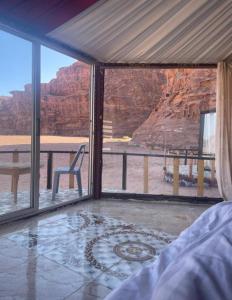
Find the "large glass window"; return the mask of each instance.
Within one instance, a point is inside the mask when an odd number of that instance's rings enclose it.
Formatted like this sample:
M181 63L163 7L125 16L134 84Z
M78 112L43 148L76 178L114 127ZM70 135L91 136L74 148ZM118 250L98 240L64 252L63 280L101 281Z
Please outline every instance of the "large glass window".
M103 180L102 184L104 192L148 193L170 195L219 197L215 175L215 160L213 148L214 140L215 112L204 116L204 132L201 143L202 112L215 110L216 98L215 88L216 84L216 69L107 69L105 75L104 120L103 174Z
M39 207L42 208L81 198L89 194L88 186L89 170L89 156L90 108L89 102L90 70L89 66L68 56L45 47L41 47L41 102L40 104L41 114L40 118L41 122L41 145L40 149L41 157L40 180L40 194Z
M40 209L86 197L90 192L89 169L90 114L90 66L49 48L41 46L41 57L33 56L34 62L32 60L32 42L4 31L0 30L0 165L0 216L29 208L36 209L38 201ZM32 64L41 60L41 70L40 103L34 103L34 95L32 78L39 81L39 74L35 72L36 78L32 74ZM38 117L40 116L40 159L39 170L40 176L32 175L32 156L35 163L38 153L36 143L38 133L35 127L37 123L33 120L33 116ZM39 183L39 199L34 199L37 183ZM40 107L40 111L36 111L36 107ZM33 177L33 186L30 182ZM33 139L32 133L36 133ZM32 147L32 142L36 147ZM31 149L35 149L33 154Z
M9 33L0 30L0 120L0 215L24 209L30 207L31 166L31 142L33 101L32 98L32 43L24 39L15 36Z

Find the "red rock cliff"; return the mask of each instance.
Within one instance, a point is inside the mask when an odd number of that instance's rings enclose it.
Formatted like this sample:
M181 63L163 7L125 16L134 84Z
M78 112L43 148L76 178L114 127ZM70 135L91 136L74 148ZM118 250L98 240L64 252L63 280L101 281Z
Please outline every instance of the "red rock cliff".
M174 69L172 70L165 70L166 83L162 87L163 92L162 95L149 116L144 122L133 134L133 142L150 146L166 146L169 148L179 148L183 149L188 148L195 148L198 146L200 119L200 113L211 109L215 108L216 102L215 88L216 86L216 71L211 69L204 70L196 69Z
M81 136L87 136L89 131L89 78L90 70L88 65L80 62L77 62L68 67L61 68L57 73L56 78L47 83L41 83L41 133L47 135ZM24 91L11 91L12 97L0 97L0 134L30 134L32 126L31 122L32 104L32 96L31 85L25 85Z
M113 121L113 137L131 136L134 143L149 145L165 145L176 148L196 147L198 143L199 121L200 112L215 107L215 82L216 74L214 70L192 70L188 69L158 70L136 70L132 69L126 70L106 70L105 85L105 100L104 119ZM89 136L89 96L90 70L87 64L77 62L68 67L61 68L57 73L56 78L47 83L41 84L41 133L48 135L81 136ZM0 97L0 134L30 134L32 126L31 122L32 102L31 85L27 84L24 91L13 91L11 97Z
M105 77L104 120L112 120L113 130L113 136L116 137L129 136L131 137L134 131L147 119L159 100L162 94L162 85L166 81L162 71L150 70L146 69L142 70L128 69L130 70L122 69L111 69L106 71Z

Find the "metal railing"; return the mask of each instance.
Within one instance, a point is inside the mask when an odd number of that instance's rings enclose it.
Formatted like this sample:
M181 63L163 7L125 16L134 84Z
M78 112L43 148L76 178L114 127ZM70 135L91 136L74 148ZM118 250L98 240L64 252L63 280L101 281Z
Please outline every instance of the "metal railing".
M189 164L190 175L191 177L193 162L197 162L197 169L198 173L197 180L197 196L200 197L204 196L204 161L211 161L211 178L215 180L215 158L212 156L206 156L188 155L188 151L185 151L184 155L160 154L141 153L119 152L103 152L103 155L118 155L122 157L122 180L121 184L122 190L127 190L127 182L128 158L129 156L136 157L143 157L143 193L149 193L149 158L156 158L173 159L173 195L179 195L180 165L180 160L184 160L184 164L187 165Z
M44 153L47 154L47 177L46 188L48 189L52 189L53 168L53 160L54 154L69 154L70 158L69 159L70 166L76 153L76 151L72 151L52 150L41 150L40 153ZM32 152L28 150L2 150L1 149L0 154L12 154L12 162L16 163L19 162L19 154L27 154ZM69 189L74 188L74 175L70 174L69 177ZM87 150L85 153L89 153Z
M211 177L213 181L215 178L215 158L211 156L206 156L188 155L187 150L183 155L161 154L141 153L119 152L103 152L103 155L116 155L122 157L122 175L121 186L122 190L127 190L127 181L128 161L128 157L143 157L143 193L149 193L149 158L164 158L166 164L166 159L173 159L173 195L179 195L180 164L180 160L184 160L184 164L189 166L189 174L191 178L192 167L195 160L197 163L197 196L202 197L204 194L204 161L211 161ZM47 176L46 189L52 189L53 166L54 154L69 154L69 165L73 160L76 151L49 150L42 150L39 152L47 154ZM31 153L27 150L1 150L0 154L12 154L12 162L19 162L19 153ZM69 174L69 189L74 188L74 176ZM90 152L86 151L85 153L87 154Z

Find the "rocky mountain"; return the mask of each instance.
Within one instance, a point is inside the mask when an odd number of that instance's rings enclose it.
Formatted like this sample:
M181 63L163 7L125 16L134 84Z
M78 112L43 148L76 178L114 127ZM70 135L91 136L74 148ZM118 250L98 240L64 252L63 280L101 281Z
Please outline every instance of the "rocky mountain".
M70 66L59 69L56 78L47 83L41 83L41 133L46 135L87 136L89 127L89 73L90 73L88 65L78 62ZM23 91L11 91L11 97L0 97L0 134L31 134L32 122L31 116L32 110L32 89L31 84L26 84Z
M200 113L214 109L216 105L216 97L215 93L216 83L216 71L211 69L170 69L165 71L166 83L162 88L163 90L162 95L147 119L146 119L142 125L137 128L133 134L133 143L142 144L153 147L158 146L170 148L190 149L198 147L200 124Z
M159 71L146 69L107 69L105 76L104 119L112 121L113 133L113 137L118 137L127 136L132 137L134 132L149 116L162 96L162 86L165 82L165 77L163 71Z
M70 66L59 69L56 78L45 84L41 84L41 130L42 134L49 135L80 136L88 136L89 132L89 100L90 78L90 69L88 65L80 62L76 62Z
M170 147L194 147L198 144L199 122L200 112L215 107L215 88L216 74L215 70L177 69L161 70L107 69L105 80L105 98L104 119L113 122L113 137L132 136L132 143L141 144L148 146L166 145ZM89 101L90 69L88 65L80 62L76 62L70 66L59 69L55 78L48 83L41 84L41 133L47 135L82 136L89 136ZM0 134L30 134L32 127L31 121L32 101L31 85L27 84L23 91L12 91L10 97L0 96Z

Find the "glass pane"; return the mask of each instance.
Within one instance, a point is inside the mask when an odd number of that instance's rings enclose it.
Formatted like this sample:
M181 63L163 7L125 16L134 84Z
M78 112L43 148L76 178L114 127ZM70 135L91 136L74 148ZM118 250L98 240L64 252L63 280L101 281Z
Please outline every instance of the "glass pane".
M32 66L32 44L28 41L0 30L0 98L0 199L0 215L30 207L31 159L31 143L32 121Z
M68 201L78 199L88 194L89 147L89 111L90 107L89 102L90 68L89 66L70 57L45 47L41 47L41 158L40 181L40 208L46 207ZM82 158L82 154L77 155L81 145L84 145L83 163L81 163ZM77 161L73 169L70 169L71 163L78 157ZM54 190L57 185L58 193ZM56 177L58 181L54 181Z
M204 154L208 154L215 155L215 138L216 120L216 113L214 112L210 112L212 113L208 113L204 114L204 126L203 133L204 131L203 140L203 152Z
M104 118L103 127L104 136L103 159L103 177L102 181L103 191L110 192L145 193L169 195L219 197L216 180L214 148L215 138L215 113L204 114L216 109L216 69L106 69L105 78ZM204 117L204 123L202 126L202 113Z

